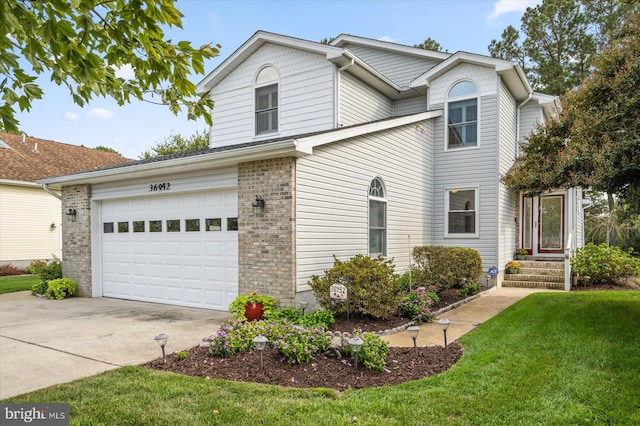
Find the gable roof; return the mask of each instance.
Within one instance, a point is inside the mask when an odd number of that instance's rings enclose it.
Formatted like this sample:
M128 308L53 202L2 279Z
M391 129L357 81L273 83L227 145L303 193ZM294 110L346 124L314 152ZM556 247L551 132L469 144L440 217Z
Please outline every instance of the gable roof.
M34 183L40 179L87 170L133 161L117 154L85 147L19 135L0 132L0 161L0 181L25 182Z

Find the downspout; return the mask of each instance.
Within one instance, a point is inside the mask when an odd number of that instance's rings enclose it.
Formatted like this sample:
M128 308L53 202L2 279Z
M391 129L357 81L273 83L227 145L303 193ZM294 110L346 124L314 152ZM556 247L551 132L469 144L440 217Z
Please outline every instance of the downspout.
M47 184L45 182L42 186L43 190L53 196L59 200L62 200L62 196L49 189Z
M356 59L352 57L351 62L342 67L337 70L337 77L335 93L336 106L335 113L335 119L334 128L338 128L339 124L340 116L340 92L341 81L340 76L343 71L354 65Z
M521 112L521 108L531 100L534 92L530 92L527 98L521 103L517 106L516 140L516 151L515 153L517 158L520 153L520 140L521 134L520 136Z

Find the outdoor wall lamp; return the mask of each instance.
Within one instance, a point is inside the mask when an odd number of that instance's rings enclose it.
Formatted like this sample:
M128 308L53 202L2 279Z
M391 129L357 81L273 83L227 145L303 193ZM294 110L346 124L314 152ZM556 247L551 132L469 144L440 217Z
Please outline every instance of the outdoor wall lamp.
M355 368L357 371L358 361L358 354L361 348L364 343L363 340L361 340L359 336L356 336L348 340L348 344L349 344L354 353L354 362Z
M442 328L444 336L444 346L446 349L447 345L447 337L446 333L448 328L450 324L450 320L446 319L441 319L440 318L439 323Z
M255 201L252 204L253 209L256 216L262 216L265 206L265 202L263 198L259 195L256 195Z
M56 224L52 222L50 226L51 231L52 230L55 230L56 228Z
M167 341L169 336L165 334L160 334L156 336L155 336L154 340L156 341L161 348L162 351L163 363L166 363L166 358L165 349Z
M413 341L414 349L416 357L418 356L417 344L416 341L420 328L417 326L410 326L406 329Z
M66 213L66 215L71 216L76 216L77 212L75 208L69 208Z
M259 351L260 361L260 370L263 371L263 351L267 344L268 340L266 337L262 335L257 335L252 341L254 344L255 348Z

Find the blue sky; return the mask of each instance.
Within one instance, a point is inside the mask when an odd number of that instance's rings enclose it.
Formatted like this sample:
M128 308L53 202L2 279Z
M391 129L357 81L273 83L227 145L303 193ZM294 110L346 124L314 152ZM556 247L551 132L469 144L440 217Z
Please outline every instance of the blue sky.
M211 42L222 45L221 55L205 64L206 73L210 72L259 29L314 41L344 33L410 45L420 43L430 36L451 53L458 51L488 54L487 47L492 39L499 39L503 30L510 24L519 29L521 17L527 6L534 6L542 0L380 0L270 1L178 0L177 7L184 14L183 29L169 30L166 35L174 40L189 40L195 45ZM18 114L21 130L34 137L90 147L103 146L111 147L127 157L137 159L141 153L173 133L187 136L206 128L204 121L195 122L186 120L186 114L175 116L164 107L139 102L121 107L111 100L99 98L82 108L71 102L67 89L50 84L48 75L37 80L45 92L43 100L35 101L31 112ZM194 76L194 84L205 76Z

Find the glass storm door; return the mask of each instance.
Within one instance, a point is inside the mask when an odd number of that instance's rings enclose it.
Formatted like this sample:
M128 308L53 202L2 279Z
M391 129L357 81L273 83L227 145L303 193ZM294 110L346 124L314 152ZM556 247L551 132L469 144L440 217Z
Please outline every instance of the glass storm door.
M549 196L531 197L524 196L522 200L522 206L520 247L527 249L529 253L534 255L539 254L563 253L564 247L564 195L547 195Z
M538 222L539 224L538 253L562 253L564 248L563 244L564 238L564 195L551 195L549 196L543 196L539 197L539 207L538 209L539 215Z

